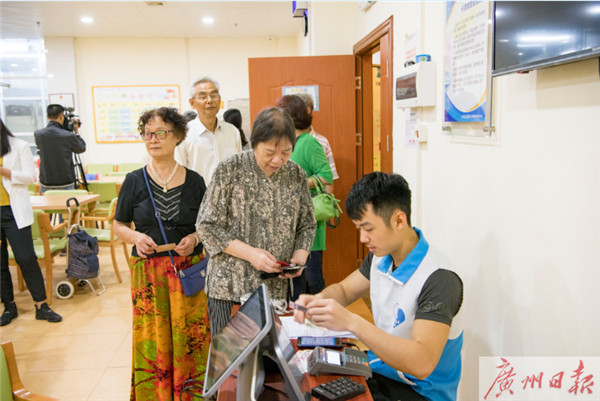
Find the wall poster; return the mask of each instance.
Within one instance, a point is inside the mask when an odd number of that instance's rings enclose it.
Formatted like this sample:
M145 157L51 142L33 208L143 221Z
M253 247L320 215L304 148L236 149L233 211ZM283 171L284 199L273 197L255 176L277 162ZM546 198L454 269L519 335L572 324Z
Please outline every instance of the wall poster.
M445 53L444 58L445 104L445 122L485 122L487 88L489 11L490 3L485 1L470 1L464 2L446 1Z
M314 105L313 111L319 111L319 90L318 85L305 85L303 86L296 86L282 87L282 94L283 96L287 95L291 95L303 92L308 94L312 97Z
M97 143L117 143L140 142L141 139L137 130L137 123L142 112L148 109L160 107L173 107L181 110L179 85L134 85L130 86L98 86L92 87L95 137Z

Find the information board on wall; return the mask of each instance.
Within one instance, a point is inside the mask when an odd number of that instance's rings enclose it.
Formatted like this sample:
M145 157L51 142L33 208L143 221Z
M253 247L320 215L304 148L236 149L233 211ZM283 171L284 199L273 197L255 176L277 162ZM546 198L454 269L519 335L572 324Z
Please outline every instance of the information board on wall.
M465 2L447 1L446 6L445 58L444 62L445 92L445 122L481 122L485 121L488 63L487 59L488 49L489 11L490 3L485 1L469 1Z
M282 96L289 95L293 95L299 93L307 93L312 97L314 106L312 111L319 111L319 89L317 85L306 85L302 86L296 86L282 87Z
M97 143L141 142L137 128L137 124L140 116L145 110L161 107L173 107L181 110L179 85L133 85L131 86L96 86L92 89L95 136Z

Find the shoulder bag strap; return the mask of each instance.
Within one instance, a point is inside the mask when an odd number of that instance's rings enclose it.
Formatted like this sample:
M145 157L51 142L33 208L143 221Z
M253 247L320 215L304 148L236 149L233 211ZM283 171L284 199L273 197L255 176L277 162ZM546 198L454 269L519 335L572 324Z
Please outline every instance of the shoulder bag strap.
M151 201L155 212L155 217L157 218L160 230L164 241L166 245L168 242L164 229L161 218L156 206L150 185L148 179L145 166L142 169L144 178L149 192ZM171 251L169 249L168 253L171 260L173 269L174 269L176 274L179 274L175 264Z
M315 186L315 189L320 193L326 193L324 185L321 180L319 176L315 175L311 176L311 177Z

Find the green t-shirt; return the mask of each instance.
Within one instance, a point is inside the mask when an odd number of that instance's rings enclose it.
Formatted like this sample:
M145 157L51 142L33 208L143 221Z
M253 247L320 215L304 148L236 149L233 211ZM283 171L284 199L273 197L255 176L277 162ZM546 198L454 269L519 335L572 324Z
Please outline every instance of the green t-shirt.
M290 159L302 167L309 178L315 174L330 183L333 183L333 175L327 158L320 143L308 133L302 133L298 138ZM317 223L317 228L312 250L314 251L325 250L326 228L326 221L321 221ZM311 193L315 192L314 188Z

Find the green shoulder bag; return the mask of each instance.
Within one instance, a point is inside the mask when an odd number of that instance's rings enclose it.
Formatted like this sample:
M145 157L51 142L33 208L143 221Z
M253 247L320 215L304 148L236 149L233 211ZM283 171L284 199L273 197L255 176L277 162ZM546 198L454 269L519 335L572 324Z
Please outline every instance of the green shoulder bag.
M333 195L326 192L323 184L318 176L311 176L312 179L315 184L315 188L316 192L312 198L314 208L315 218L318 221L324 221L333 218L338 218L336 225L327 224L334 229L339 223L339 217L342 212L342 210L339 204L340 200L336 199Z

